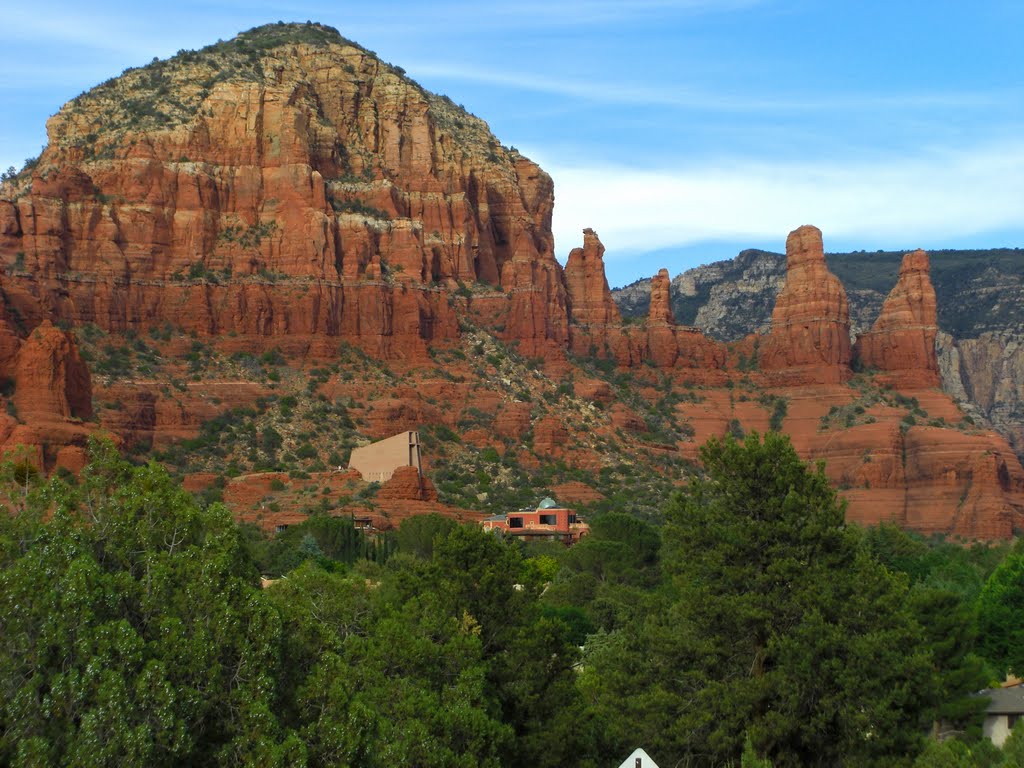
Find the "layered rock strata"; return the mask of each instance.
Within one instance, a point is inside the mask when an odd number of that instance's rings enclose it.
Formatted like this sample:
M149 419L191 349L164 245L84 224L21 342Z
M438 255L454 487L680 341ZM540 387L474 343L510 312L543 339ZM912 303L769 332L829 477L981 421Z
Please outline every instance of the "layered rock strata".
M621 324L621 316L618 307L612 298L606 277L603 259L605 249L594 229L587 228L583 230L584 239L583 248L573 248L568 257L564 273L569 302L571 322L583 326L605 326Z
M696 328L676 326L671 311L667 271L662 269L651 287L659 295L652 298L652 313L645 324L625 324L608 288L603 261L604 247L593 229L585 229L584 246L571 251L565 270L565 278L571 311L570 348L577 355L609 358L626 368L649 364L668 369L678 367L692 369L704 377L724 370L727 357L724 345L706 338Z
M131 71L71 101L47 123L49 142L31 176L15 184L16 199L0 201L0 255L12 266L22 315L33 325L45 316L122 332L166 321L203 336L238 335L258 346L269 339L305 341L323 354L341 337L376 355L389 358L423 357L428 343L457 337L458 326L449 295L460 285L488 284L500 288L504 334L534 352L565 345L568 339L565 288L553 251L550 223L553 198L551 179L531 161L501 146L481 121L419 87L400 72L325 27L286 25L256 29L232 41Z
M771 330L761 353L760 363L762 370L778 372L778 381L788 384L840 383L849 379L851 355L849 309L845 291L839 280L829 271L825 261L821 233L816 227L804 225L790 233L786 244L787 268L785 284L778 296L772 316Z
M589 229L563 269L553 257L551 179L532 162L497 142L483 123L325 27L272 24L225 43L128 72L67 104L48 124L49 144L36 166L0 190L0 257L8 271L2 286L11 321L0 325L0 375L13 381L12 412L0 424L0 445L28 444L46 467L79 461L91 411L89 377L71 339L53 323L93 323L114 334L169 325L229 352L278 347L314 361L335 358L341 341L393 362L397 376L326 384L360 403L352 405L367 436L430 424L460 427L460 413L471 420L461 439L502 450L532 433L532 445L521 449L524 468L555 459L596 472L614 452L633 450L630 461L691 459L704 438L740 429L785 428L804 457L828 459L830 476L850 499L851 520L893 519L912 528L986 538L1008 536L1021 521L1022 469L998 436L968 427L948 398L934 390L934 292L928 293L927 261L912 253L877 322L857 347L862 360L889 376L913 406L867 398L872 381L846 385L851 375L850 314L846 292L825 263L820 230L802 226L787 238L787 274L766 339L732 351L677 321L667 271L652 279L647 318L625 324L607 286L600 239ZM120 408L104 410L104 423L135 444L160 446L191 433L219 407L201 393L214 382L191 382L164 399L156 382L135 380L101 388ZM414 379L437 350L490 336L516 343L520 356L544 359L543 370L583 401L575 423L554 392L542 400L507 373L493 338L479 364L423 387ZM410 514L436 507L432 485L401 476L380 494L381 503ZM773 293L779 279L755 253L743 263L752 280L743 307ZM632 376L601 381L596 367L585 375L567 351L633 368ZM217 399L222 407L265 395L233 380ZM233 482L225 495L257 514L265 491L249 500ZM695 281L675 296L695 300L708 287ZM667 408L674 427L661 430ZM608 450L599 455L595 430Z
M27 458L43 470L61 466L75 471L85 464L85 443L94 426L82 421L93 415L91 377L71 335L45 321L17 345L17 352L0 367L0 378L5 378L13 389L8 414L0 419L0 452L7 454L27 449ZM10 332L3 337L9 341L17 338Z
M937 312L935 292L929 276L929 258L924 251L918 250L905 255L900 269L898 281L884 302L880 314L868 333L863 334L857 339L854 354L863 367L876 369L888 373L887 380L897 387L934 387L940 385L936 352Z

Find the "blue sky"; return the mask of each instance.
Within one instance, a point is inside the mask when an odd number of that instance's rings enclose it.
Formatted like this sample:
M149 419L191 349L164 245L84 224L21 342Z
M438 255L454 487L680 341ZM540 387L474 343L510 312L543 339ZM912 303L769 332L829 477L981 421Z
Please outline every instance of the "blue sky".
M111 0L100 5L38 0L4 8L5 42L0 48L0 167L19 166L45 142L44 121L71 97L125 69L271 21L322 21L404 69L428 89L447 94L487 121L498 138L538 161L556 180L555 237L560 258L581 241L580 229L594 226L605 244L609 282L619 286L667 266L672 273L752 247L782 250L787 232L806 222L823 228L827 250L1024 246L1024 59L1018 51L1024 4L1016 0L887 0L605 0L376 2L278 2L274 0L191 0L151 5Z

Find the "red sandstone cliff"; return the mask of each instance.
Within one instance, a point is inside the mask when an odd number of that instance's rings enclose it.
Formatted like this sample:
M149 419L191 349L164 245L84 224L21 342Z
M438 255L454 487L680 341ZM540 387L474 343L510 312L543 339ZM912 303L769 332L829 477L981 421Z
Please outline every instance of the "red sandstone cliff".
M670 292L671 280L667 269L662 268L651 282L651 293L648 320L649 325L661 324L674 325L675 319L671 304Z
M92 391L90 375L69 334L55 327L47 320L31 332L18 353L15 374L15 390L13 398L19 417L27 421L65 420L71 418L88 419L92 414Z
M761 369L778 372L780 380L789 383L833 383L845 381L849 377L851 356L849 311L845 290L839 280L828 269L824 256L821 231L815 227L805 225L790 233L786 244L787 266L786 282L778 296L772 316L771 331L760 355Z
M854 354L865 367L891 373L888 378L896 387L939 387L938 366L935 345L937 330L937 309L935 292L929 276L929 257L923 250L917 250L904 256L901 266L898 281L886 299L879 316L869 332L857 338Z
M1 293L23 325L0 324L0 375L15 379L15 417L2 417L0 445L28 444L47 466L79 463L91 408L89 378L71 339L46 321L92 322L113 333L170 325L233 350L276 346L318 360L335 358L341 340L394 363L401 376L383 383L350 370L327 388L352 399L364 434L380 436L426 424L478 424L461 435L468 444L506 449L532 432L532 447L519 446L524 467L555 459L590 472L619 464L624 456L649 466L654 451L669 463L694 456L696 443L733 427L767 430L771 397L790 403L783 425L804 457L826 458L831 476L851 500L851 520L895 519L913 528L983 537L1008 536L1021 519L1024 471L999 438L966 429L904 424L907 409L868 404L871 419L842 430L823 427L833 407L851 411L861 394L842 384L850 377L849 316L845 291L825 265L820 231L801 226L787 240L788 273L756 371L727 371L725 347L673 320L667 271L655 277L647 322L624 324L607 288L601 243L590 229L563 271L552 255L552 180L532 162L499 144L483 122L428 92L356 45L317 25L274 25L221 45L129 72L68 103L48 124L49 144L32 173L16 180L0 204L0 260L8 267ZM150 381L109 382L100 390L119 407L102 411L102 423L133 442L165 446L220 410L267 394L254 382L202 380L183 385L167 398ZM925 266L912 254L876 325L857 347L863 362L884 371L899 388L934 381L934 300ZM559 401L555 385L491 362L430 378L427 353L468 343L458 324L467 320L511 342L528 358L543 356L587 403L579 412ZM582 377L564 351L604 357L634 369L626 406L607 382ZM432 488L401 478L380 493L382 503L428 512ZM948 398L932 391L928 418L951 425L960 419ZM652 447L649 436L669 407L680 431ZM651 411L668 385L705 385ZM245 493L238 483L248 515L266 493Z
M603 260L605 249L594 229L587 228L583 231L584 243L582 248L573 248L569 255L564 273L570 308L570 316L573 323L584 326L621 324L621 317L618 307L612 298L606 278Z
M131 71L69 102L48 124L49 143L17 201L0 201L0 257L20 266L12 279L21 293L19 311L33 324L43 317L95 323L107 330L139 329L165 321L205 336L235 333L258 345L271 338L302 340L325 352L337 345L327 339L342 337L383 358L424 357L428 341L456 338L459 329L447 295L460 283L490 283L505 293L506 335L535 350L564 345L568 336L561 268L554 259L550 223L553 200L551 179L531 161L501 146L480 120L429 93L363 49L316 25L258 28L233 41Z
M0 422L0 451L9 452L20 446L27 448L34 461L41 467L62 466L77 471L85 462L85 441L94 427L81 423L92 416L92 388L90 375L71 336L46 321L30 333L18 350L13 366L13 411Z
M625 324L609 291L604 269L603 255L605 250L596 233L589 228L584 231L584 247L571 250L564 273L573 324L571 328L571 349L576 355L606 357L627 368L650 363L660 368L671 369L677 367L692 369L702 378L725 367L726 351L723 345L705 337L696 329L676 326L670 304L668 271L663 269L652 283L651 313L647 322L641 325Z

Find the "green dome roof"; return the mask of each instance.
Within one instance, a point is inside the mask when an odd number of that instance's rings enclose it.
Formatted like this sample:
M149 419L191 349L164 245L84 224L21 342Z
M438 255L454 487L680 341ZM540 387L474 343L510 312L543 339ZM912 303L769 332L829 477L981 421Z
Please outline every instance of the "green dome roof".
M550 497L545 497L538 506L538 509L549 509L558 508L558 504Z

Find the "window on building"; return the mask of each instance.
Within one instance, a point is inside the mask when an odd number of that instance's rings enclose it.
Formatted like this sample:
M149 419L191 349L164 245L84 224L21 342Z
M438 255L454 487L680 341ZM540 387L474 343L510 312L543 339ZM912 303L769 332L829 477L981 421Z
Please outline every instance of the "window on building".
M288 525L284 524L280 524L275 527L275 533L281 533L288 529Z
M508 528L523 528L523 517L508 517Z
M571 512L568 516L568 520L569 524L576 524L577 522L577 515Z
M549 525L553 526L557 524L557 516L553 514L541 514L539 517L539 521L541 525Z

